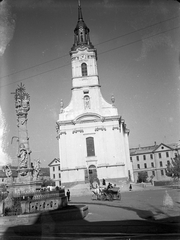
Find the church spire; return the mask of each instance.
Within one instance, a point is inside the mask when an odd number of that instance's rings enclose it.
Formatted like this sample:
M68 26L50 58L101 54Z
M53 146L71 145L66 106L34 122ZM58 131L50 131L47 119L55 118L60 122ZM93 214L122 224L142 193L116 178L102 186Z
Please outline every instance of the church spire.
M90 49L94 49L94 47L90 41L90 37L89 34L90 30L89 29L86 25L83 19L82 11L81 8L81 4L80 0L78 0L78 21L75 29L74 30L74 43L72 49L71 47L71 51L75 51L78 49L76 48L81 48L88 47Z
M81 4L80 0L78 0L78 21L83 20L82 12L81 8Z

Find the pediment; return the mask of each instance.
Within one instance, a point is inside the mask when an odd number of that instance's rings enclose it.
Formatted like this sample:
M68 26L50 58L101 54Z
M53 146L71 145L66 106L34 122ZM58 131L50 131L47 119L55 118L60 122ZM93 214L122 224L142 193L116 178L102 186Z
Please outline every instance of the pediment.
M154 150L154 152L157 152L168 151L172 150L170 147L162 143L161 144L157 146Z
M48 165L49 167L59 165L60 164L60 160L55 158L52 162Z
M104 117L101 116L101 115L94 113L84 113L86 114L79 115L79 116L75 118L73 122L75 123L88 122L94 122L98 121L102 122L104 121Z

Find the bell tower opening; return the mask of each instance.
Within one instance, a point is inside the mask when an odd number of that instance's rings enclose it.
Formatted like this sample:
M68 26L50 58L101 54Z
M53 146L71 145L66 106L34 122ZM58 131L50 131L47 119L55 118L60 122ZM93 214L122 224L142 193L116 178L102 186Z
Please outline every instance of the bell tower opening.
M87 64L86 63L82 63L81 66L82 77L83 76L87 76L88 75L87 70Z

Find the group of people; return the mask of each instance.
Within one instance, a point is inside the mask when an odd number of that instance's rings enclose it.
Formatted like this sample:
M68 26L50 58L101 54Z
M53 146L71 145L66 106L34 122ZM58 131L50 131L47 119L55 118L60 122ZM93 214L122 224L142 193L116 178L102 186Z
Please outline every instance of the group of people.
M116 187L116 184L114 184L114 187L109 181L107 188L108 189L112 189L110 188ZM67 200L70 201L70 190L68 189L66 193L67 197ZM129 187L129 191L132 191L132 184L130 184ZM103 179L102 184L102 185L106 185L105 179ZM98 189L100 191L99 187L100 186L96 185L96 191Z

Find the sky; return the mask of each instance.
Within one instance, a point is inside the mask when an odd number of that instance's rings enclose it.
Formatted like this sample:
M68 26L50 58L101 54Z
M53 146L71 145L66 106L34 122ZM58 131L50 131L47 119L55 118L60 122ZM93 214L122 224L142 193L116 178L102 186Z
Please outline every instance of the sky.
M163 142L167 144L178 142L180 138L180 38L180 5L179 1L157 0L81 0L83 18L90 31L90 38L98 53L98 71L102 95L107 102L111 102L111 94L115 96L115 105L130 131L129 140L130 147L153 145L155 141L159 144ZM76 26L78 17L78 0L5 0L0 2L0 129L0 143L1 147L0 160L1 166L6 160L17 166L17 144L16 139L11 143L12 136L17 136L17 118L15 112L15 104L13 92L21 82L25 85L26 90L30 95L30 110L28 114L28 132L30 139L31 159L40 159L43 167L47 167L52 160L59 157L58 141L56 137L56 124L60 111L60 102L62 98L66 108L71 99L71 88L72 84L71 73L71 62L69 53L73 44L74 30Z

